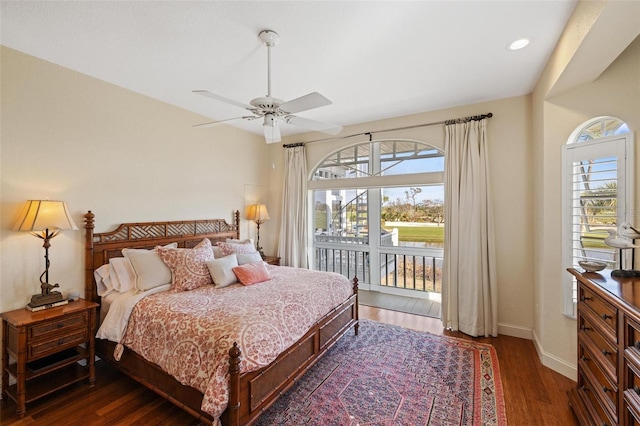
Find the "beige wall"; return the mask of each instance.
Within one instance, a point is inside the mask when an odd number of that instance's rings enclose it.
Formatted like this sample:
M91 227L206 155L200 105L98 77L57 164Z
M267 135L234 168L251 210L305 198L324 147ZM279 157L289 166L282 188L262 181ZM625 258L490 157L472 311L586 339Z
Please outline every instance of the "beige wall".
M192 125L207 120L202 117L7 48L0 49L1 69L1 124L0 311L23 307L39 289L39 276L44 268L42 241L26 233L10 231L20 208L27 199L60 199L67 202L76 223L81 228L84 213L91 209L96 215L96 232L107 231L120 222L212 218L223 218L231 223L233 210L245 208L245 197L261 191L268 195L268 164L264 159L269 152L262 137L227 126L193 130ZM50 282L60 283L63 293L83 289L83 231L66 231L52 240ZM264 227L264 247L271 253L273 244L268 222ZM243 237L255 233L255 225L244 222L241 228Z
M579 2L566 30L540 79L532 97L533 152L534 240L535 279L534 298L538 313L535 320L534 337L536 346L544 364L572 378L576 379L576 321L563 315L563 291L561 283L568 265L562 265L561 146L566 144L571 133L589 119L600 116L615 116L627 122L637 141L640 124L640 39L633 40L640 32L640 5L622 2L593 2ZM610 49L626 48L612 63L605 60L595 47L603 44ZM580 74L596 76L587 83L578 78L572 87L563 76ZM602 22L614 22L621 27L618 32L603 26ZM586 64L583 57L585 49L592 54L592 61ZM624 27L624 23L629 21L630 16L634 17L630 33ZM635 194L640 190L637 171ZM637 212L640 197L635 196ZM637 148L635 165L639 164ZM562 90L558 89L558 81Z
M444 129L442 125L389 133L376 133L374 131L441 121L448 119L491 112L495 115L488 122L488 131L491 187L494 197L493 207L495 212L499 311L498 317L500 333L531 339L533 326L533 306L532 233L531 162L530 96L518 97L407 116L346 127L342 134L346 135L364 132L374 132L373 139L400 138L419 140L441 148L444 146ZM307 145L307 160L309 173L329 154L339 149L369 139L364 136L345 140L316 142ZM283 152L280 144L272 147L272 159L277 165L272 172L272 194L281 194ZM316 134L306 134L288 138L287 143L313 140L324 136Z

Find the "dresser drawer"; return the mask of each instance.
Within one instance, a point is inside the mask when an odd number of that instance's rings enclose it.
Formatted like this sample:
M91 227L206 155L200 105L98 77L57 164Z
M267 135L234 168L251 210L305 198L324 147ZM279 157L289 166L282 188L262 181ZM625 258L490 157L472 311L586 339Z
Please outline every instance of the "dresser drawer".
M596 357L600 362L603 368L611 380L615 380L617 376L618 354L617 347L611 344L608 339L601 335L590 320L579 313L578 322L579 320L579 334L578 336L580 345L588 348L594 354L590 357ZM582 353L578 355L582 358Z
M579 348L579 366L585 377L587 377L592 385L591 388L594 394L598 395L598 398L613 417L617 411L618 391L617 382L612 382L602 370L595 358L593 354L589 351L581 344Z
M60 333L66 333L66 331L75 328L84 327L86 328L88 324L88 313L85 311L76 314L64 316L53 320L39 323L29 326L28 331L28 339L34 339L45 338L49 335L57 335Z
M579 379L580 390L589 402L591 410L589 410L592 417L595 417L593 424L600 425L612 426L617 424L617 417L612 419L610 414L607 409L603 406L602 401L595 387L582 373Z
M611 336L616 337L618 310L610 303L604 300L583 285L580 285L579 292L580 309L586 312L590 312L599 322Z
M55 353L65 349L74 347L80 344L88 341L88 332L87 328L74 330L66 334L58 336L50 336L50 338L45 339L28 343L27 348L27 361L31 361L40 357Z

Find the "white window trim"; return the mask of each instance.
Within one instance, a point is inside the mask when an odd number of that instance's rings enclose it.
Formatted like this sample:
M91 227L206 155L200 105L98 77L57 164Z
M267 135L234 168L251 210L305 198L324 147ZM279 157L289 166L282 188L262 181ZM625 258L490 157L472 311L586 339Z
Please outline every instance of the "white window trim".
M625 221L632 222L634 206L634 184L635 180L634 165L635 160L634 149L634 141L633 132L624 134L611 136L596 139L592 141L576 142L573 134L570 143L563 145L562 150L562 258L563 268L572 267L573 258L572 254L571 235L572 228L571 213L573 208L570 197L565 196L573 190L572 184L569 178L573 169L568 158L571 150L576 149L584 150L591 149L595 152L599 150L607 151L610 156L615 148L610 143L620 140L623 159L621 163L625 170L618 169L618 193L623 192L625 196L625 204L622 209L618 205L618 215L617 220L619 224ZM576 318L576 304L574 298L573 283L574 277L563 270L563 291L564 295L563 314L571 318ZM630 262L630 254L625 252L629 257L625 262ZM619 175L624 172L624 176Z

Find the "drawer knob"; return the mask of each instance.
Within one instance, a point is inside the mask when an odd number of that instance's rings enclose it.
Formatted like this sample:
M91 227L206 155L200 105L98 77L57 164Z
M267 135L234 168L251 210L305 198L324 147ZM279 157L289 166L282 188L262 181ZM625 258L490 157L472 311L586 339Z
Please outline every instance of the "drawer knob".
M608 316L605 312L605 314L601 314L603 315L601 316L603 320L612 319L613 317L609 315Z
M58 323L57 326L58 328L62 328L64 327L64 323Z
M611 389L605 386L603 386L602 389L604 392L610 392L611 390Z
M580 298L580 302L581 300L582 302L592 300L592 298L590 297L585 296L581 296Z
M583 325L579 328L583 331L590 331L591 329L591 328L584 325Z
M633 346L637 349L640 350L640 341L635 341Z
M602 349L602 351L601 351L604 356L608 356L608 355L612 354L612 352L608 352L606 349Z
M58 341L58 345L63 345L65 343L65 339L59 339Z
M589 357L588 359L585 355L582 355L581 358L581 360L587 362L585 361L589 361Z

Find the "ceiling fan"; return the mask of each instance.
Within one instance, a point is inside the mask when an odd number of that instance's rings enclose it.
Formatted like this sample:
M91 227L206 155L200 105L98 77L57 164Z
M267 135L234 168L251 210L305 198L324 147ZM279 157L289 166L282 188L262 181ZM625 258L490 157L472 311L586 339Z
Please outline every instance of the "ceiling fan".
M336 135L341 131L343 127L333 124L325 123L297 116L293 114L331 104L332 102L321 94L314 92L286 102L280 99L271 96L271 48L277 45L280 36L275 32L270 30L262 30L258 36L267 48L268 55L267 70L267 97L261 97L251 100L249 104L242 103L204 90L193 90L194 93L219 101L246 109L253 114L229 119L195 125L194 127L206 127L213 126L239 119L252 120L263 118L263 124L265 139L268 144L281 141L280 124L285 123L311 130Z

